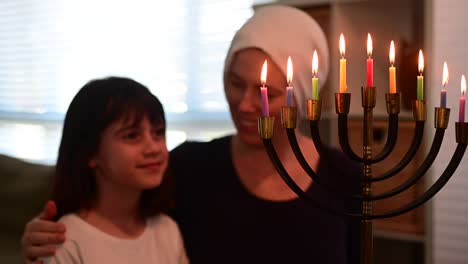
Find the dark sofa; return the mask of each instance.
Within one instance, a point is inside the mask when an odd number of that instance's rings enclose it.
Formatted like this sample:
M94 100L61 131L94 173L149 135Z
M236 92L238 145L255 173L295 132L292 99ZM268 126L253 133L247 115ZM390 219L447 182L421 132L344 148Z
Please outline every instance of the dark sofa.
M7 156L0 155L0 175L1 179L0 190L0 208L1 212L0 219L0 263L22 263L22 259L20 254L20 240L26 223L41 211L48 197L50 190L51 177L53 173L53 167L49 166L31 163Z

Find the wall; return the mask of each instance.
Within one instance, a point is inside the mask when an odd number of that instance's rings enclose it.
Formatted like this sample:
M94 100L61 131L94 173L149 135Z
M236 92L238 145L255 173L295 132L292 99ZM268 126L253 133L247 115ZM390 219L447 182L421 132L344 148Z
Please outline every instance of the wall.
M468 49L465 45L468 41L468 24L466 18L468 7L468 1L450 0L431 0L431 5L427 12L428 37L426 41L431 51L429 60L427 90L430 95L429 104L438 106L443 63L446 59L449 67L450 79L448 87L447 105L451 108L450 126L447 130L443 145L432 171L434 181L442 173L449 161L456 146L454 136L454 123L458 118L458 99L460 95L460 82L461 74L468 74ZM468 208L466 204L468 200L468 156L465 152L465 157L450 181L440 193L433 199L433 209L432 214L433 220L431 228L432 234L432 244L428 251L434 264L468 264ZM429 111L428 116L432 118L432 111Z
M388 82L389 52L390 41L394 40L397 49L396 60L396 66L402 61L402 55L397 52L402 49L403 43L410 43L415 41L416 34L413 31L413 19L411 13L413 1L399 0L395 0L390 3L387 1L369 1L343 4L335 4L333 10L333 28L332 39L337 40L331 43L332 63L336 63L336 67L332 68L331 86L337 88L332 92L337 92L338 88L338 64L340 56L338 42L340 33L344 34L346 42L347 76L348 92L352 92L352 101L350 114L362 114L360 95L361 95L360 88L365 84L367 51L366 50L367 33L371 34L373 40L374 82L377 88L377 103L375 112L386 114L384 94L388 91ZM399 74L397 71L397 79Z

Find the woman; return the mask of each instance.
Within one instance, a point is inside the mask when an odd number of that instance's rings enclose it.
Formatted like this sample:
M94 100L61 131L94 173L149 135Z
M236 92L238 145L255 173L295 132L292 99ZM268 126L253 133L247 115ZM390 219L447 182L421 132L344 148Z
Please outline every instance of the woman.
M170 165L175 181L176 208L174 216L181 229L191 263L302 263L306 262L339 264L344 263L357 263L359 258L359 222L328 215L302 201L284 183L272 165L261 143L257 130L257 119L261 112L259 87L261 66L266 58L269 67L267 84L269 91L270 114L279 120L280 107L286 103L286 79L285 72L287 57L291 55L295 69L293 82L295 103L303 120L305 112L304 107L306 99L310 98L311 62L314 49L318 51L320 62L319 78L325 81L328 70L328 49L324 33L312 18L298 9L282 6L268 6L258 10L235 35L225 61L224 78L225 91L232 118L237 130L236 134L204 143L186 142L172 151ZM324 180L339 187L358 192L360 167L346 159L337 150L327 149L326 157L319 158L311 139L298 132L298 141L305 154L306 159ZM284 165L301 188L322 202L350 210L356 210L358 205L349 204L336 200L311 181L294 157L284 132L277 120L273 142ZM36 246L45 244L45 237L40 238L38 230L47 231L46 224L50 227L52 223L35 219L28 224L23 240L23 248L25 255L33 258L39 255L31 253Z

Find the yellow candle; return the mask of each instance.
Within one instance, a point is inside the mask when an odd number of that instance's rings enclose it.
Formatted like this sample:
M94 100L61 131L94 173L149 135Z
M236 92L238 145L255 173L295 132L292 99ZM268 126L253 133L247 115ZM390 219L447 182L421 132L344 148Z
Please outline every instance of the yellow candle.
M347 86L346 83L346 59L344 58L345 52L345 43L343 34L341 34L340 37L340 51L341 57L340 61L339 82L339 89L340 93L346 93Z
M390 46L390 51L389 55L391 67L390 65L389 70L389 93L396 93L396 68L394 67L395 53L395 49L393 40L392 39Z

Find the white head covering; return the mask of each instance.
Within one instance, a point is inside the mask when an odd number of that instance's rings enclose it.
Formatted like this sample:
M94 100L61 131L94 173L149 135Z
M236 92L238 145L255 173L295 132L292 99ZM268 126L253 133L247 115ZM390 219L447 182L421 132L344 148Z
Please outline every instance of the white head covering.
M257 48L265 52L276 64L286 76L286 67L288 56L291 56L294 72L292 84L294 88L294 95L300 116L304 117L306 113L306 99L311 99L312 59L314 49L317 50L319 61L318 75L320 88L326 80L329 69L329 55L327 41L324 33L318 23L307 14L300 10L292 7L277 5L272 5L260 8L238 31L233 39L225 61L224 74L228 71L234 54L246 48Z

